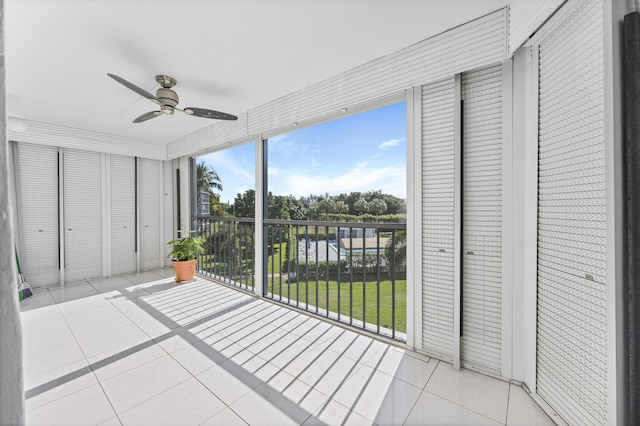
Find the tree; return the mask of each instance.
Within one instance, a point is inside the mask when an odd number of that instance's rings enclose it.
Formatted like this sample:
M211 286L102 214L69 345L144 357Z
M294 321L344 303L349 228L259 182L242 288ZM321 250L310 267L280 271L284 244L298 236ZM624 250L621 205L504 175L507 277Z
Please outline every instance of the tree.
M364 197L360 197L354 204L354 208L356 212L357 211L359 215L363 215L363 214L368 212L369 210L369 204Z
M289 215L292 220L302 220L306 219L307 211L302 202L296 201L294 200L290 202L289 209Z
M385 202L381 199L377 198L372 200L372 201L368 203L369 211L370 212L376 215L376 222L378 222L379 215L383 213L387 210L387 206Z
M251 189L247 189L243 194L237 194L234 200L234 212L236 217L255 217L255 190Z
M406 230L396 232L393 238L389 240L385 249L385 256L388 262L393 264L395 271L402 271L405 267L407 251L407 239Z
M347 204L349 208L348 214L354 215L358 213L357 208L356 210L355 203L361 198L363 198L361 193L359 192L352 192L345 197L345 201Z
M204 162L202 162L197 164L197 186L198 190L201 188L205 188L210 195L214 195L213 190L222 191L223 188L221 180L219 176L215 170Z
M204 162L202 162L197 164L196 173L197 171L197 188L198 200L200 200L200 193L203 188L209 196L209 214L213 216L221 216L224 209L220 204L220 196L214 192L214 189L220 191L223 189L221 181L219 176L215 170ZM199 214L207 214L204 212L200 212L200 207L198 208Z
M220 217L225 215L226 211L226 205L222 204L220 201L220 196L216 194L211 197L210 198L210 215L213 216Z
M328 214L333 212L335 209L335 205L334 201L330 198L326 198L324 199L323 199L317 203L319 212L325 214L325 220L328 220Z
M402 214L406 213L406 201L390 194L383 194L382 198L387 205L387 214Z
M344 201L340 200L335 202L335 209L334 211L339 214L339 221L343 220L342 219L342 214L348 213L349 209L347 204Z
M283 196L273 196L271 192L269 192L268 209L268 219L273 219L290 220L290 198Z
M312 220L316 220L319 218L320 212L319 208L319 204L320 203L317 202L310 204L307 211L307 219Z

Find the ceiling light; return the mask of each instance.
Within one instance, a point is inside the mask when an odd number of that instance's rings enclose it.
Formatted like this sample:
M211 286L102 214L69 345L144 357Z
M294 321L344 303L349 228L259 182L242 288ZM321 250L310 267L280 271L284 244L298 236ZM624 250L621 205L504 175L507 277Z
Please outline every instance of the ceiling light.
M295 126L293 127L298 126L298 122L293 122L292 125Z
M348 109L346 108L342 108L340 111L344 113L345 111L346 113Z

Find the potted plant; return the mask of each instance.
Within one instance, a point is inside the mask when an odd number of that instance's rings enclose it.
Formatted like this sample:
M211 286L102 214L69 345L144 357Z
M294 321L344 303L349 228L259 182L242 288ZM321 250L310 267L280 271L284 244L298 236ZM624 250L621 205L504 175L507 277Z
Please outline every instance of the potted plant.
M187 236L169 241L167 244L173 249L166 257L171 257L175 275L175 279L177 283L194 280L195 275L195 269L198 256L205 252L202 246L205 241L205 237ZM182 234L185 231L177 231Z

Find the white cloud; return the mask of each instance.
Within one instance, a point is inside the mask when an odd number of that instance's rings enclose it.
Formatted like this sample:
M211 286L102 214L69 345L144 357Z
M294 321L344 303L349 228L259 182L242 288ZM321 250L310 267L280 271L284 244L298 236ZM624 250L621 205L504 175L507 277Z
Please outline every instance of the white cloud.
M384 156L384 154L382 153L378 153L373 155L369 158L373 159L376 159Z
M281 174L281 170L280 168L271 166L271 167L268 168L268 174L271 176L277 176Z
M361 163L342 174L333 176L321 175L312 176L283 169L277 180L270 181L270 188L275 194L301 196L312 194L319 194L327 192L331 194L347 193L355 191L381 190L385 193L389 193L401 198L406 198L406 173L404 165L392 165L384 167L371 167L366 163Z
M228 150L220 150L197 158L200 161L204 161L214 169L221 177L225 174L224 171L230 172L230 174L239 175L243 178L253 180L254 178L254 172L253 168L249 168L237 161L236 158L229 154ZM224 186L224 179L223 184Z
M378 144L378 148L385 151L389 151L390 150L396 146L402 141L398 139L391 139L389 140L384 142L379 145Z
M282 134L274 136L268 138L268 142L271 143L278 143L283 141L289 138L289 135L287 134Z
M223 187L221 194L221 202L233 202L234 198L238 193L242 193L247 189L255 187L253 156L249 157L245 159L229 152L231 150L221 150L197 158L197 162L204 162L212 167L219 174Z

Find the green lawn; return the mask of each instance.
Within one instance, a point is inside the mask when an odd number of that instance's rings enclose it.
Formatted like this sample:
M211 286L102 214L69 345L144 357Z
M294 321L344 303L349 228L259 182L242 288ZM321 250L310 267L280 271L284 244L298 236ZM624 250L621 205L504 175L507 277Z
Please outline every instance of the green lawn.
M351 315L354 319L362 321L364 316L367 323L378 324L378 308L379 310L379 323L381 327L392 329L392 283L388 280L381 281L379 288L379 309L377 305L378 296L378 286L375 280L371 280L375 275L368 275L367 285L363 287L362 276L356 277L361 280L351 283L345 281L350 277L344 276L338 290L338 282L334 280L327 281L322 279L316 284L315 279L306 284L302 265L300 269L300 282L288 284L285 269L281 275L281 263L286 261L287 255L287 242L275 243L271 249L271 255L267 258L268 284L268 291L274 294L276 301L280 293L283 298L289 298L295 306L295 299L301 303L336 312L338 311L338 293L340 297L340 314L346 318ZM399 332L406 333L406 280L395 280L395 329ZM203 255L200 260L201 267L222 272L228 273L228 259L218 258L212 255ZM296 239L292 236L289 257L295 260L297 256L297 246ZM251 261L243 259L242 263L244 271L253 267ZM328 309L327 306L327 291L328 293ZM313 312L314 308L308 308Z
M378 320L377 302L378 296L377 282L369 280L364 288L365 293L363 298L363 285L362 281L350 283L341 282L339 293L337 281L331 279L328 283L328 291L329 311L338 312L338 292L340 296L340 314L349 317L351 305L353 319L363 320L363 306L367 323L377 324ZM279 276L268 276L268 291L274 294L274 298L278 299L279 293L284 298L289 298L295 305L295 300L327 310L327 281L318 282L312 281L307 284L303 279L297 283L287 284L284 277L280 283ZM380 304L379 309L380 327L392 328L392 281L381 281L379 291ZM406 280L396 280L395 285L395 329L399 332L406 333Z

